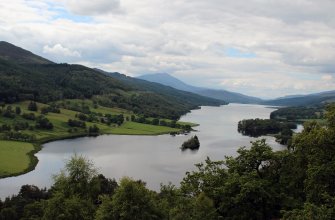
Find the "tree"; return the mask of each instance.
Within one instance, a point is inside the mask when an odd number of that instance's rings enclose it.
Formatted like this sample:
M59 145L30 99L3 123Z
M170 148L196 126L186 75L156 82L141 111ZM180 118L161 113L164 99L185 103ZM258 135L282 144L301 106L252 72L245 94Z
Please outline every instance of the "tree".
M15 111L17 115L20 115L21 113L21 108L18 106L16 106Z
M16 211L12 208L5 208L1 210L0 213L0 219L3 220L10 220L17 219L17 215Z
M30 101L29 105L28 106L28 110L31 111L37 111L38 109L36 102Z
M158 118L154 118L152 121L153 126L154 125L158 125L159 123L159 119Z
M36 123L35 127L40 129L44 129L51 130L53 129L53 125L49 120L49 119L43 116L39 116L38 118L37 116Z
M61 171L62 172L54 177L54 189L63 193L67 196L74 195L79 195L86 198L90 197L91 182L94 177L98 175L97 170L94 166L92 162L83 156L79 156L75 154L70 160L68 160L65 166L65 169Z
M142 181L135 181L131 179L126 178L121 179L119 188L116 191L112 198L107 197L103 197L102 201L102 205L98 208L96 219L100 220L105 219L130 220L135 219L141 220L160 219L162 215L154 201L154 192L148 190Z
M94 124L94 125L89 127L88 132L89 135L98 135L99 133L99 129L100 131L99 126L98 128L96 124Z
M53 195L47 202L43 219L93 219L95 211L92 195L95 195L96 191L94 178L98 176L97 171L92 162L83 156L74 155L67 162L64 169L57 175L53 177L55 182L52 188Z
M66 197L62 192L56 192L47 202L46 206L44 211L43 220L71 220L75 219L88 220L93 220L95 211L95 208L92 202L89 200L84 199L77 195L73 195Z

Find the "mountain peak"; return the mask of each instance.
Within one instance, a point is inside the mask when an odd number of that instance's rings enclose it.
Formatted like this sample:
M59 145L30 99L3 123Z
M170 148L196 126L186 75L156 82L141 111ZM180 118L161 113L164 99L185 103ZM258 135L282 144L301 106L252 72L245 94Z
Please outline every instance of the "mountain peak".
M262 101L261 99L254 97L244 95L239 93L231 92L224 90L218 90L206 88L198 87L190 85L189 85L178 79L166 73L158 73L156 74L149 74L140 76L139 78L145 80L158 83L172 87L177 89L194 93L204 96L217 99L222 100L229 102L240 103L258 103Z
M34 54L31 52L16 46L12 44L5 41L0 41L0 59L3 59L9 61L15 62L21 64L51 64L54 63L44 58Z
M158 73L154 74L151 74L143 75L137 78L152 82L158 83L175 88L180 90L187 91L192 91L197 88L189 85L188 85L180 80L167 73Z

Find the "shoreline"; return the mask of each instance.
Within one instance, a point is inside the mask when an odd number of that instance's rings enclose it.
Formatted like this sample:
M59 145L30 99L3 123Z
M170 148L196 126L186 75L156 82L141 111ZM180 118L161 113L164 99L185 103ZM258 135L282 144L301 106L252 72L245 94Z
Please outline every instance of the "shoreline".
M56 137L44 138L35 142L22 142L25 143L31 143L34 147L34 149L28 153L27 154L28 157L30 161L28 167L24 170L20 172L17 173L0 176L0 180L3 179L20 176L35 170L36 167L39 161L39 160L36 155L38 152L42 150L44 144L46 144L52 142L65 140L69 139L73 139L85 137L95 137L105 135L113 135L134 136L156 136L170 134L172 133L172 131L169 131L165 132L160 132L153 134L135 134L115 133L107 132L96 134L98 135L90 135L85 133L81 133L70 135ZM199 126L199 124L193 124L195 125L191 127L194 127ZM14 140L7 140L10 141L16 141ZM181 132L182 130L178 131Z

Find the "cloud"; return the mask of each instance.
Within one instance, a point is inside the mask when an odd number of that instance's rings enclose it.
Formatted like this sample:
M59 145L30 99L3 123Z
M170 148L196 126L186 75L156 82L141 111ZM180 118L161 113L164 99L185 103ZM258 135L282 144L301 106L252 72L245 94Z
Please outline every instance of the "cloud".
M57 60L63 60L63 62L66 62L66 59L70 57L71 58L80 58L81 56L81 55L78 51L69 49L69 48L64 47L60 44L55 44L55 45L51 47L47 45L46 44L43 48L43 53L44 53L52 57ZM64 58L65 56L65 60Z
M120 11L120 0L66 0L65 3L66 6L72 13L80 15L89 15L87 16L96 15L101 15Z
M166 72L194 85L225 89L258 96L280 96L288 94L313 92L335 88L335 18L333 14L335 2L331 0L321 0L317 1L303 0L294 1L288 0L277 1L261 0L251 0L247 2L243 0L230 1L226 0L173 0L167 1L145 0L125 0L119 1L107 0L89 1L62 0L58 1L48 0L12 0L10 5L0 1L0 39L11 42L57 62L68 62L84 64L89 66L102 68L108 71L117 71L134 76L146 73Z

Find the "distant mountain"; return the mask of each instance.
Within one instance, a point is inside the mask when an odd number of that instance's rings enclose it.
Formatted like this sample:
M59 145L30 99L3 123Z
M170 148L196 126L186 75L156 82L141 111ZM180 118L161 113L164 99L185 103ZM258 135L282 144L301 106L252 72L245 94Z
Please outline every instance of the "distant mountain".
M299 95L282 97L272 100L263 101L261 104L269 105L282 106L305 106L322 104L331 102L335 102L335 90L331 91L329 91L305 95Z
M159 73L155 74L151 74L143 75L136 78L140 79L161 84L175 88L181 90L185 91L192 92L200 91L202 88L197 87L189 85L174 77L166 73Z
M168 74L164 73L159 73L155 74L151 74L143 75L137 78L153 82L154 82L169 86L177 89L194 93L208 97L226 101L232 103L242 103L246 104L251 103L259 103L263 101L263 100L258 98L237 93L224 90L218 90L200 87L197 87L189 85L174 77Z
M178 100L188 102L197 103L200 105L223 105L228 103L222 100L216 99L198 95L194 93L176 89L172 87L153 82L151 82L137 78L130 77L120 73L116 72L108 72L98 69L94 69L121 82L127 86L135 89L148 91L152 92L173 98L174 100Z
M177 119L182 115L195 108L202 105L213 105L217 106L225 103L223 101L217 100L168 87L154 86L145 85L137 80L124 80L123 77L113 77L107 76L99 71L81 65L57 64L34 54L28 51L6 42L0 42L0 102L11 103L26 100L33 100L46 103L64 99L93 99L101 105L109 107L117 107L133 111L134 113L154 117Z
M52 64L54 63L44 58L34 54L32 52L28 51L9 43L4 41L0 41L0 58L7 61L14 62L20 64Z

